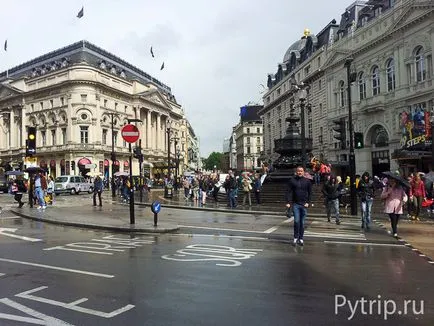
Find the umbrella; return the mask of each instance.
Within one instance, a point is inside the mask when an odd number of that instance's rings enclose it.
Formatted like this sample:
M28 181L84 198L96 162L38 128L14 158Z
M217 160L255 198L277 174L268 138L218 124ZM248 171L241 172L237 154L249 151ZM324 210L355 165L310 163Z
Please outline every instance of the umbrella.
M103 174L101 172L95 171L89 171L91 172L87 172L86 175L90 177L102 176Z
M119 172L121 171L117 172L113 175L116 176L129 176L129 173L125 172Z
M425 178L431 180L429 181L433 181L434 183L434 172L432 171L427 174L425 174Z
M24 171L24 172L33 173L41 172L45 172L45 170L40 167L28 167L30 168L26 168Z
M304 177L308 179L309 180L313 180L313 177L310 173L306 172L304 173Z
M381 173L389 179L389 180L392 179L396 180L399 184L408 188L412 187L411 186L409 182L400 176L392 172L388 171L386 172Z
M17 175L22 175L26 174L22 171L8 171L7 170L6 175L12 175L19 176Z

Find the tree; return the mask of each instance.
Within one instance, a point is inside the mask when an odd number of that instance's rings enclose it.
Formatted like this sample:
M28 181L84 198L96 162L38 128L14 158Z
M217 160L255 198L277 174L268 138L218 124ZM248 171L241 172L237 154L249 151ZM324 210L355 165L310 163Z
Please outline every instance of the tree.
M216 169L221 170L222 164L223 154L218 152L212 152L208 157L203 160L203 168L206 170L213 170L214 168L215 165L216 167Z

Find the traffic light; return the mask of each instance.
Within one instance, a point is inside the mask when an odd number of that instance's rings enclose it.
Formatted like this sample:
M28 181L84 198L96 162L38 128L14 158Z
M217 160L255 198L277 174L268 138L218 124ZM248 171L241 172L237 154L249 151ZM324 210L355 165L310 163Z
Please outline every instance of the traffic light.
M354 139L355 147L356 149L360 149L364 148L364 144L363 133L361 132L354 132Z
M26 142L26 156L29 157L30 157L36 154L36 127L28 127L28 134Z
M337 131L337 135L334 135L334 138L338 140L340 140L340 145L341 149L346 149L346 133L345 118L341 118L338 120L334 121L334 123L336 126L332 128L336 133Z
M134 148L133 151L134 155L133 156L141 162L139 163L142 163L144 158L144 155L142 154L141 139L139 141L139 145Z
M134 158L135 158L139 159L142 154L141 151L141 147L135 147L133 150L134 156L133 154Z

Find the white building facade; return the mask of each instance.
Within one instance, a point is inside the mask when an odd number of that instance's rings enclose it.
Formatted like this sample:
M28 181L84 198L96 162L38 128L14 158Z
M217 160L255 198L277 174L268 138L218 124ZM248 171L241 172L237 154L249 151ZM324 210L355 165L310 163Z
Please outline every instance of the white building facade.
M269 90L264 97L264 109L260 112L264 120L264 154L273 160L273 140L280 137L284 129L282 122L288 114L289 101L292 97L297 104L297 88L303 83L308 89L307 107L305 113L306 136L313 139L313 155L330 163L337 168L337 172L347 171L349 147L348 118L349 106L347 89L349 76L350 80L353 131L363 133L364 148L355 149L356 173L360 174L366 171L377 175L383 171L401 169L405 174L417 170L428 170L433 164L431 149L434 90L433 82L434 4L431 0L399 1L357 1L346 8L340 22L333 21L315 36L309 34L289 48L276 74L269 75L268 84ZM335 139L334 121L345 119L346 131L345 149L341 148L339 140ZM351 58L349 75L344 63Z
M140 131L141 145L145 160L145 168L150 175L167 173L168 127L184 136L182 143L183 157L187 157L188 149L185 114L168 87L139 69L86 41L81 41L10 69L7 73L0 74L0 159L4 162L20 162L24 160L28 126L37 127L37 163L54 176L65 174L84 174L92 170L98 171L109 177L115 171L129 171L129 155L128 144L121 138L121 129L131 119L138 119L142 122L134 122ZM139 174L137 160L133 160L133 174ZM111 154L113 149L116 157L113 162ZM175 153L175 148L171 148L171 153Z
M256 105L250 105L240 108L240 121L233 129L233 135L235 150L235 160L231 161L232 167L239 171L254 171L260 168L262 163L260 159L261 153L263 150L263 125L261 120L258 115L258 113L262 106Z

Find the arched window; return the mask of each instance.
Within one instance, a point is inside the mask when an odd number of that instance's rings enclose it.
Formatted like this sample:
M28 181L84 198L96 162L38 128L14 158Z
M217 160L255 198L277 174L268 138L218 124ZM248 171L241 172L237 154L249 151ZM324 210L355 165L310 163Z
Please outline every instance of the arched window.
M344 107L345 103L345 85L344 81L341 80L339 83L339 105L340 107Z
M419 82L424 81L426 78L426 71L425 60L423 52L423 46L422 48L421 46L416 49L415 54L416 75L416 81Z
M363 71L362 73L361 71L358 76L359 93L360 99L361 100L365 99L366 97L366 82Z
M395 71L394 60L395 59L391 58L387 61L386 67L387 83L387 88L388 92L393 91L395 88Z
M373 96L375 96L379 94L380 92L380 74L378 66L374 66L372 69L372 88Z

